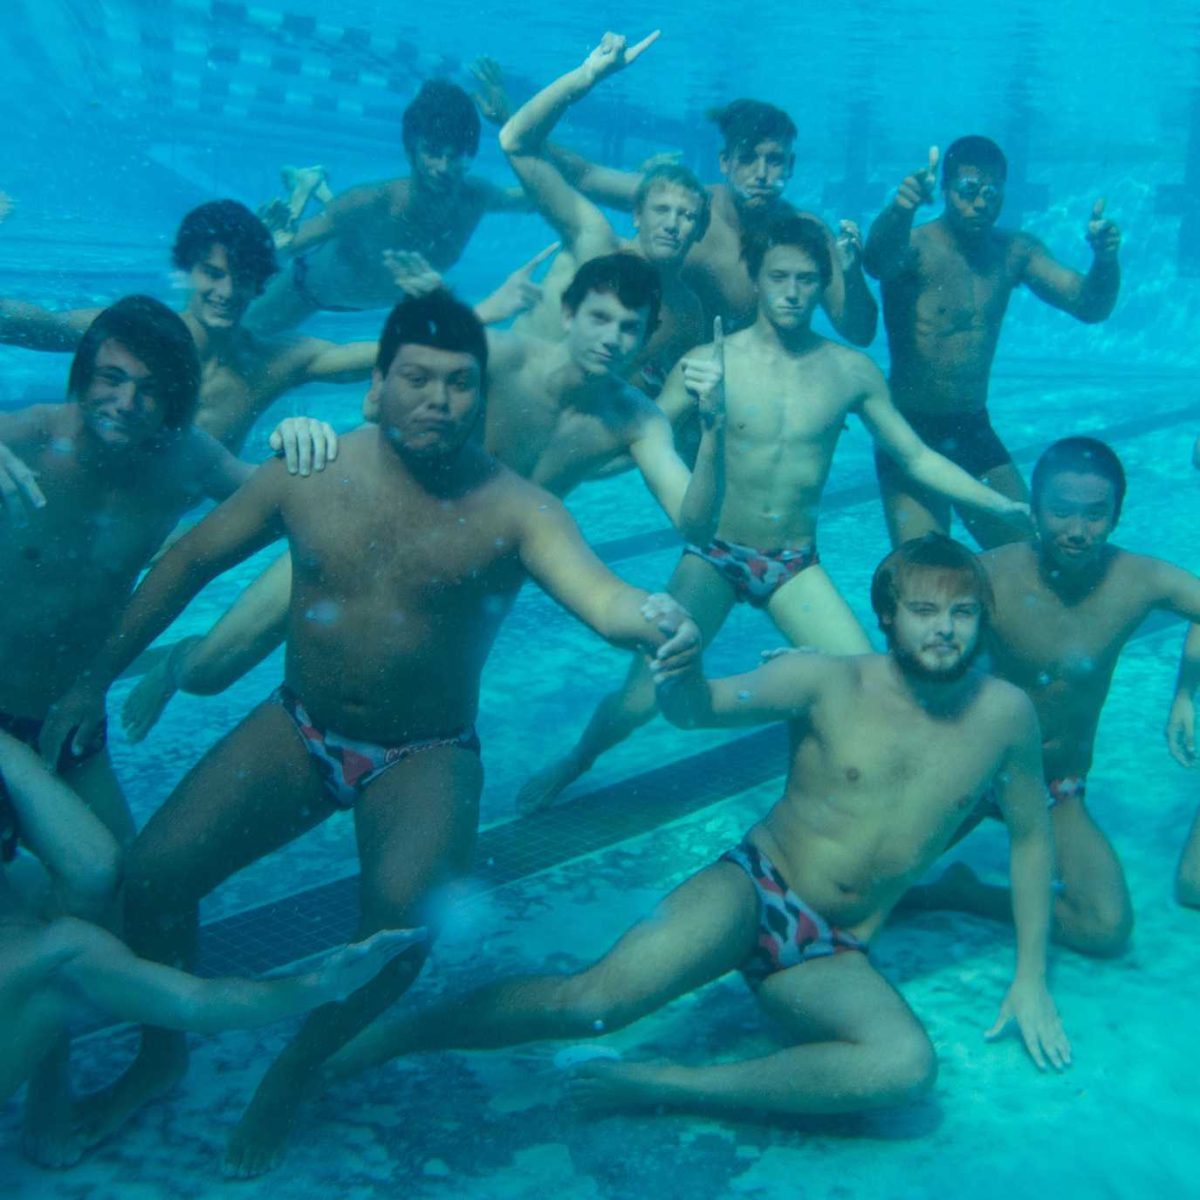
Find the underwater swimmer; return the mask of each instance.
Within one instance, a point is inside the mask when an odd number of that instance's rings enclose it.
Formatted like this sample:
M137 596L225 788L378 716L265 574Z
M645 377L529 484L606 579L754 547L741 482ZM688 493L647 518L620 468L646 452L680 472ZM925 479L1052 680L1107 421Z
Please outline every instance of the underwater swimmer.
M682 279L701 298L707 322L720 315L729 329L736 329L754 322L757 302L754 284L742 256L743 239L763 222L797 212L781 196L794 170L796 127L788 115L774 106L757 100L740 99L710 113L725 142L718 161L725 182L710 186L711 220L701 240L689 251ZM842 221L836 237L815 215L802 213L822 228L831 256L830 279L821 291L820 304L838 333L853 345L868 346L875 334L878 311L862 271L860 233L852 222ZM636 203L644 185L646 174L625 172L593 164L562 148L547 145L544 152L574 187L596 202L627 209Z
M891 204L873 221L864 253L865 267L881 284L891 360L891 386L895 403L924 441L1003 494L1027 500L1024 482L990 423L987 406L990 372L1009 298L1023 284L1038 298L1086 323L1100 323L1112 313L1120 288L1119 229L1104 216L1104 200L1096 201L1085 231L1094 259L1086 276L1059 264L1033 234L996 230L1003 203L1007 164L999 147L988 138L973 136L957 140L942 159L943 214L913 230L917 208L934 200L938 162L937 147L931 148L927 166L905 178ZM877 452L876 467L893 545L933 529L948 532L952 505L902 475L888 455ZM982 513L961 512L962 519L982 547L992 547L1028 536L1024 528Z
M653 266L661 282L663 295L659 323L630 367L629 378L653 396L682 353L699 342L705 333L702 307L694 291L680 279L684 261L692 247L707 231L711 201L708 193L691 172L678 165L662 165L644 174L633 203L634 239L620 238L599 208L569 184L544 151L545 140L567 109L588 94L596 85L632 63L657 39L657 32L627 50L624 36L608 34L578 67L551 83L512 115L500 131L500 143L531 198L562 239L563 248L543 285L543 302L517 321L516 331L555 341L562 337L561 294L580 265L593 258L619 250L638 255Z
M191 956L199 900L224 879L340 811L352 808L360 850L362 931L409 924L431 925L431 900L441 887L470 868L483 773L474 728L481 675L495 635L529 575L579 619L615 646L646 649L668 670L682 668L697 651L699 631L675 601L626 586L592 554L564 508L551 495L504 468L472 439L483 410L487 341L477 317L445 291L398 304L385 324L370 396L379 421L342 439L338 472L300 481L269 462L234 496L175 544L149 573L105 646L59 704L43 735L42 753L51 758L68 744L86 745L103 721L105 693L113 680L211 578L283 535L294 554L285 684L205 756L142 831L127 856L125 932L131 947L146 958L185 963ZM395 1001L420 972L425 951L405 956L341 1006L316 1013L268 1072L231 1141L225 1164L233 1176L256 1176L275 1165L317 1066ZM181 1076L187 1051L179 1035L148 1028L133 1068L89 1107L88 1136L97 1140Z
M850 414L858 415L876 441L904 461L906 470L935 490L970 506L997 513L1021 512L1023 507L988 489L922 443L892 405L881 373L865 354L812 333L810 323L832 269L823 227L806 217L788 216L764 222L747 242L745 260L759 292L756 324L725 340L725 489L716 537L710 542L689 544L667 588L695 617L708 644L739 601L764 610L792 644L813 646L827 653L860 653L870 650L869 639L821 564L815 541L819 506L838 440ZM523 811L543 807L594 764L596 758L650 720L657 711L652 678L644 663L634 661L622 689L603 700L574 748L527 781L517 800ZM658 402L674 421L691 402L678 371L668 381Z
M241 322L248 306L278 267L269 231L253 213L234 200L205 203L187 214L179 227L173 250L173 264L187 276L187 299L180 315L195 342L202 369L199 403L194 418L195 426L237 454L257 419L286 392L309 383L365 380L369 377L376 351L374 342L338 344L314 338L265 339L249 332ZM23 302L0 300L0 342L46 351L72 351L100 309L54 312Z
M1200 578L1172 564L1121 549L1109 541L1120 516L1126 488L1123 468L1110 446L1090 438L1076 437L1053 443L1034 466L1032 482L1036 542L1005 545L980 556L995 591L996 603L988 638L994 673L1024 689L1033 701L1041 726L1044 773L1050 795L1060 888L1054 899L1052 933L1057 941L1087 955L1111 956L1125 949L1133 929L1133 913L1128 889L1118 856L1086 806L1086 782L1093 760L1097 730L1121 651L1146 617L1157 610L1174 613L1193 623L1186 640L1179 685L1167 727L1168 746L1177 759L1186 763L1185 731L1194 728L1193 698L1200 658ZM956 864L939 883L916 890L908 905L923 908L949 908L1009 920L1012 901L1007 890L982 883L965 865ZM1192 832L1175 881L1181 899L1196 895L1200 879L1196 831Z
M652 493L685 539L707 545L714 531L724 488L723 360L719 342L688 357L672 377L672 393L681 396L680 407L702 413L702 435L691 473L675 450L670 422L657 405L622 380L628 366L644 346L659 309L659 281L650 264L621 253L594 258L582 266L563 294L563 338L554 343L511 332L489 332L484 447L508 468L562 498L617 459L630 454ZM208 695L223 690L268 654L284 636L290 581L289 563L275 563L202 640L184 643L149 670L128 698L127 715L131 735L145 736L176 689ZM370 405L363 415L375 419Z
M322 1073L330 1083L398 1055L448 1049L493 1049L537 1039L580 1039L614 1031L737 969L792 1044L752 1060L691 1067L594 1061L577 1070L574 1097L587 1109L662 1108L781 1114L849 1112L909 1103L932 1088L937 1069L935 1048L904 1000L869 961L867 948L895 903L951 841L965 814L995 783L1010 840L1017 951L1016 970L989 1038L1013 1022L1038 1068L1069 1066L1070 1048L1045 980L1052 852L1034 708L1019 689L971 669L988 616L989 590L985 575L966 548L937 535L895 550L876 571L872 604L888 639L889 653L842 658L788 654L744 675L708 681L698 663L669 679L656 672L663 712L682 729L741 727L787 721L791 748L783 796L738 846L681 885L597 963L575 974L511 978L373 1026L332 1059Z
M529 205L520 189L499 187L467 174L479 146L480 120L470 97L460 88L444 80L427 81L402 115L402 140L412 173L408 177L357 186L332 198L322 212L301 224L287 246L292 258L249 311L249 327L266 334L292 328L317 311L361 311L391 306L399 294L386 260L387 251L415 251L441 272L458 261L481 218L488 212L528 211Z
M142 1021L171 1029L209 1032L261 1026L340 1000L362 987L398 955L424 939L424 930L383 930L363 942L334 951L317 966L288 977L260 982L237 979L200 979L167 966L140 959L108 931L76 915L45 919L11 878L18 839L33 857L21 857L20 866L36 861L56 893L99 908L115 894L120 876L119 851L115 840L75 794L45 768L33 751L0 731L0 935L0 1103L10 1098L22 1083L35 1077L44 1060L58 1051L73 1022L98 1016L117 1021ZM61 1144L55 1162L35 1151L34 1157L47 1165L66 1166L80 1155L81 1146L69 1157Z

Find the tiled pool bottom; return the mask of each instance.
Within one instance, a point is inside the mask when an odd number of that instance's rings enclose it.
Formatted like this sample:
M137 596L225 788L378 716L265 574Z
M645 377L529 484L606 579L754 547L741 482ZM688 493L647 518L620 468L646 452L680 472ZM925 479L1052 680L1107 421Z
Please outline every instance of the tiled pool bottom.
M1098 777L1093 800L1126 862L1140 917L1134 949L1121 961L1101 964L1058 952L1053 983L1075 1046L1077 1064L1065 1077L1038 1077L1014 1039L989 1047L982 1038L1003 993L1012 957L1011 935L984 922L936 914L896 925L880 937L876 961L927 1024L942 1060L938 1086L931 1100L905 1112L787 1124L712 1120L674 1115L581 1119L564 1106L550 1046L481 1055L442 1054L389 1065L320 1099L303 1122L288 1160L273 1177L235 1186L219 1179L223 1140L287 1029L200 1041L186 1086L67 1176L40 1173L15 1157L16 1113L5 1113L0 1168L13 1196L134 1200L236 1194L306 1197L592 1197L626 1200L654 1197L886 1198L961 1195L969 1178L972 1198L1001 1200L1018 1187L1031 1196L1093 1197L1191 1194L1195 1122L1192 1098L1200 1051L1185 1031L1199 999L1194 962L1198 915L1174 908L1169 899L1170 871L1189 809L1177 778L1163 773L1147 788L1136 770L1119 766ZM620 845L477 898L458 910L411 1004L514 970L569 968L589 960L665 891L736 839L778 794L775 781ZM668 1057L693 1062L762 1054L772 1045L770 1032L741 983L731 977L608 1040L632 1058ZM99 1083L126 1046L106 1037L85 1043L78 1055L86 1083ZM1002 863L1002 840L994 832L975 834L962 849L977 865L997 869Z

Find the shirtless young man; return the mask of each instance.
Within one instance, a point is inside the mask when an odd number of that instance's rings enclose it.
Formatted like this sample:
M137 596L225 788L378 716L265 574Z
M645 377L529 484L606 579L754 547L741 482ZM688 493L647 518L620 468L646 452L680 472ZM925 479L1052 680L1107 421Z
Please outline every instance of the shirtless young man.
M1128 889L1117 854L1085 805L1086 780L1093 761L1095 735L1121 650L1149 613L1161 609L1200 623L1200 579L1173 564L1122 550L1108 542L1119 518L1125 493L1125 474L1115 453L1106 444L1083 436L1056 441L1040 458L1031 477L1037 542L1005 545L981 556L995 592L996 609L988 640L996 674L1028 692L1039 715L1045 778L1051 799L1060 889L1055 896L1052 933L1056 940L1082 953L1107 956L1119 953L1129 942L1134 920ZM966 865L956 865L939 883L917 890L910 903L923 907L952 908L1005 920L1009 893L981 882ZM1176 700L1171 722L1181 723L1191 710L1191 694ZM1187 887L1186 873L1181 870L1180 887Z
M830 256L822 226L806 217L787 216L762 225L746 245L745 264L757 284L759 300L756 324L725 339L725 493L716 539L707 545L689 544L667 588L695 615L707 645L739 600L764 610L788 640L834 654L867 652L869 639L819 562L815 539L819 504L840 434L852 412L862 420L874 438L926 486L959 502L996 512L1022 512L1024 507L990 490L923 444L892 405L882 375L866 355L813 333L809 324L831 273ZM596 758L652 718L656 710L653 683L646 665L635 659L622 689L602 701L578 743L564 756L531 778L517 797L522 811L543 807L592 766ZM689 403L681 372L675 371L658 401L673 420Z
M791 1044L756 1060L697 1066L588 1062L577 1073L572 1088L584 1106L600 1109L669 1107L724 1113L748 1110L776 1114L849 1112L906 1103L932 1088L937 1068L935 1050L916 1016L868 959L869 944L904 891L943 851L970 810L995 783L1010 838L1017 953L1016 971L989 1038L1014 1020L1037 1067L1069 1065L1071 1051L1045 980L1052 846L1041 777L1036 715L1021 690L970 669L991 607L987 578L967 549L937 535L894 550L875 573L871 600L890 644L888 654L840 658L787 654L743 675L709 682L698 665L659 684L663 710L681 728L736 727L787 721L792 749L783 797L742 842L679 887L596 964L576 974L504 980L411 1016L377 1024L344 1049L325 1069L328 1082L401 1054L444 1049L492 1049L537 1039L579 1039L619 1029L733 970L739 970Z
M1033 234L995 229L1003 204L1007 164L1001 149L988 138L971 136L952 143L942 163L943 214L914 230L915 210L934 199L939 152L932 147L927 167L905 178L894 199L872 224L863 257L867 271L880 280L891 359L891 386L895 403L924 441L1008 497L1027 499L1026 488L1009 454L993 430L987 410L989 377L1010 295L1022 283L1045 302L1087 323L1100 323L1112 313L1119 292L1119 229L1103 216L1104 200L1097 201L1086 229L1094 260L1086 276L1059 264ZM892 544L935 530L947 532L952 504L907 479L886 454L876 454L876 467ZM1021 528L982 513L959 513L979 545L989 548L1027 536Z
M342 948L305 973L263 983L237 979L202 979L136 957L115 936L85 918L90 908L97 917L116 892L120 873L118 844L82 801L23 744L0 731L0 1022L6 1034L0 1041L0 1104L9 1099L24 1081L33 1088L44 1061L58 1052L73 1019L101 1014L117 1021L142 1021L174 1029L207 1032L253 1027L305 1013L325 1003L341 1000L371 980L391 958L425 936L423 930L381 932L361 944ZM70 915L48 919L9 876L19 832L21 842L31 852ZM26 1147L44 1165L67 1166L79 1156L63 1157L61 1145L51 1160L43 1147Z
M187 275L188 297L181 316L195 342L201 365L200 399L194 423L236 455L256 421L285 392L308 383L364 380L369 377L376 349L373 341L341 345L316 338L265 339L252 333L241 322L248 306L277 268L273 243L264 224L239 202L226 200L209 202L189 212L180 225L173 250L173 265ZM0 301L0 341L39 350L72 351L100 309L54 312L22 302Z
M741 98L709 114L725 139L718 163L725 182L710 186L711 220L705 234L689 252L682 279L701 299L707 322L720 315L729 329L738 329L756 320L757 290L741 256L744 238L763 222L796 212L781 196L794 170L796 127L785 112L767 103ZM862 274L860 234L851 222L841 222L837 239L814 215L804 214L823 228L831 258L830 279L821 292L820 303L838 333L852 344L866 346L874 339L878 309ZM591 199L618 208L631 208L638 198L645 176L592 164L561 148L547 146L545 152L573 185ZM614 54L623 52L624 39L607 33L601 51L607 43Z
M273 333L294 327L317 311L359 311L389 307L400 297L385 255L390 250L416 251L441 272L456 263L484 213L529 209L521 189L503 188L466 174L479 147L480 121L472 100L462 89L441 79L425 82L402 116L402 140L412 173L408 177L360 185L336 196L319 214L300 225L287 247L292 258L248 313L247 324L260 333Z
M690 171L678 165L661 165L644 174L632 203L636 235L633 239L620 238L599 208L568 182L544 152L546 139L565 112L601 82L636 60L658 37L656 33L626 51L624 37L608 34L578 67L554 81L513 114L500 130L500 143L527 192L561 238L562 248L544 282L542 303L516 321L515 330L553 341L562 337L561 294L580 265L597 256L620 250L638 255L653 266L661 281L663 297L659 324L632 366L638 385L652 395L660 391L663 379L684 352L705 337L703 310L697 295L680 277L688 252L707 233L711 202L709 193Z
M669 596L651 597L619 580L591 553L564 508L550 494L509 472L471 439L482 412L487 346L483 328L469 309L443 292L399 304L385 326L372 385L380 422L343 439L339 471L300 481L268 462L238 493L178 542L150 573L90 669L60 702L43 735L43 753L52 757L62 743L84 744L103 723L105 694L113 679L211 578L280 536L287 536L295 559L285 684L204 757L150 821L129 852L125 931L131 948L147 958L186 963L193 953L199 900L226 878L343 809L354 812L362 870L362 929L436 924L430 901L439 887L469 868L483 778L474 727L481 671L500 624L528 575L615 646L648 647L666 662L696 653L699 631ZM414 979L425 955L419 946L341 1006L317 1012L269 1071L232 1139L226 1164L233 1175L256 1176L276 1163L316 1066L389 1006ZM187 1053L178 1035L146 1030L138 1059L125 1077L89 1107L83 1125L98 1139L180 1077ZM320 623L307 618L313 608L336 615Z
M646 261L620 252L592 259L582 266L563 294L561 322L565 336L553 343L512 332L490 332L484 445L502 464L561 498L621 456L629 455L669 518L686 539L706 545L715 530L723 492L723 361L719 342L680 364L677 384L681 398L703 414L704 425L692 473L677 455L670 422L658 406L622 379L656 322L660 299L658 275ZM285 635L291 567L285 559L269 567L205 638L185 640L149 670L130 695L126 710L131 735L145 736L177 689L207 694L222 691L274 649ZM369 399L363 413L370 421L375 415Z

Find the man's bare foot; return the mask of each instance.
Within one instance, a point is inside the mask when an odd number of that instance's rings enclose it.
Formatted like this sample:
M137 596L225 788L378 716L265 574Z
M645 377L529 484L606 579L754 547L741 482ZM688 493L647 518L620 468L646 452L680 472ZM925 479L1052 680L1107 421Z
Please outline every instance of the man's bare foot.
M242 1117L230 1136L224 1162L224 1173L227 1178L248 1179L260 1176L274 1169L283 1159L290 1134L301 1106L311 1093L312 1088L299 1084L294 1073L275 1064L267 1073Z
M940 877L931 884L915 886L904 895L895 910L899 912L921 912L941 910L974 911L967 902L967 897L981 886L981 882L973 869L963 862L956 862L949 865Z
M664 1077L669 1067L652 1064L632 1064L595 1058L575 1068L567 1081L567 1092L571 1102L578 1111L587 1115L603 1115L626 1110L642 1110L664 1106L669 1102L669 1093Z
M67 1072L70 1050L65 1046L55 1048L30 1079L26 1097L22 1135L22 1150L26 1158L43 1167L54 1169L63 1169L76 1165L86 1148L75 1130L73 1118L74 1113Z
M148 1052L145 1048L127 1071L109 1087L80 1099L75 1107L74 1124L76 1132L85 1148L93 1147L107 1139L144 1105L169 1093L186 1073L188 1061L186 1043L183 1035L171 1035L171 1042L162 1044Z
M516 800L517 810L523 815L535 812L550 806L566 788L583 774L588 769L572 751L528 779L518 792Z
M288 194L287 203L293 222L298 222L311 198L315 198L323 204L333 197L327 183L328 173L324 166L317 165L310 167L298 168L287 166L282 169L283 184Z

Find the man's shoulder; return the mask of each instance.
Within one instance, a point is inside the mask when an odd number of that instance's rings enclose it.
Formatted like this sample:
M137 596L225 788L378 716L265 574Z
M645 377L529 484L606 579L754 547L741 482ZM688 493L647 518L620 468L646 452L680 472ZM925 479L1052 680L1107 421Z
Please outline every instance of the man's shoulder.
M1025 732L1031 722L1036 725L1036 711L1030 697L1020 686L997 676L978 671L974 673L979 687L972 707L981 724L1006 731L1010 734Z

